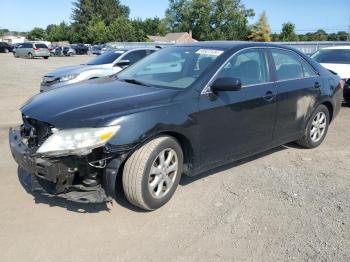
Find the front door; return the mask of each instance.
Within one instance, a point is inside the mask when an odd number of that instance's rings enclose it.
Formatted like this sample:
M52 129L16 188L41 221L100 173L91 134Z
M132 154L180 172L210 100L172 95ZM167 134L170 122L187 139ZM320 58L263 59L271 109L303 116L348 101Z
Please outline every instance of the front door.
M228 77L240 78L243 88L239 91L225 91L214 94L208 88L206 93L199 96L199 109L198 118L199 132L201 147L201 162L205 165L214 162L220 162L228 158L237 159L245 155L262 149L268 146L272 143L272 136L275 124L276 106L275 99L276 91L275 86L270 80L269 68L267 60L267 53L265 49L256 48L243 51L236 54L220 69L215 78Z

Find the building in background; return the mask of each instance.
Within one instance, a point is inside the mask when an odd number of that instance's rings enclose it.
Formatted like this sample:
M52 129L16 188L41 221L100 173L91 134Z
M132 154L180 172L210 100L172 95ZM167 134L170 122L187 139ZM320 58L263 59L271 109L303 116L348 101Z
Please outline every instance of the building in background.
M153 41L151 42L164 43L170 43L175 44L186 43L197 42L196 40L192 38L192 32L179 32L177 33L169 33L164 36L147 36L149 40Z
M5 42L11 44L23 43L27 41L25 37L21 36L7 35L5 35L0 37L0 42Z

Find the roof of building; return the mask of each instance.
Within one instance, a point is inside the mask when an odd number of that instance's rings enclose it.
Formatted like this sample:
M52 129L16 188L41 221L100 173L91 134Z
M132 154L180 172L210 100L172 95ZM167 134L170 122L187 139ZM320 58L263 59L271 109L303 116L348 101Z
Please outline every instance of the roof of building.
M189 33L185 32L177 32L175 33L169 33L164 36L146 36L150 39L155 42L175 42L179 40L182 37L186 35L190 35Z

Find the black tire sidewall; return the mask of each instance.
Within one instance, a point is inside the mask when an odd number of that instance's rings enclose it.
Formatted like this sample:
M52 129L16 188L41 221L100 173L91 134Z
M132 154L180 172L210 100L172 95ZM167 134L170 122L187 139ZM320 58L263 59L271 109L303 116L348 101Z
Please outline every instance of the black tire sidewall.
M327 134L330 121L330 117L328 108L327 107L323 105L319 105L313 114L308 122L306 133L306 138L310 148L315 148L319 146L324 140ZM326 117L326 129L324 133L322 138L319 141L315 142L311 139L310 135L312 124L313 121L315 117L319 112L321 112L325 113Z
M167 139L156 147L150 155L147 161L142 179L141 192L143 200L150 210L156 209L162 206L169 201L175 192L177 188L179 182L181 178L183 163L183 155L182 150L179 144L175 140L171 138L167 138ZM152 165L154 161L159 154L159 153L167 148L171 148L176 152L178 160L178 169L176 177L174 183L173 187L171 189L165 197L161 199L155 199L149 191L148 186L148 176Z

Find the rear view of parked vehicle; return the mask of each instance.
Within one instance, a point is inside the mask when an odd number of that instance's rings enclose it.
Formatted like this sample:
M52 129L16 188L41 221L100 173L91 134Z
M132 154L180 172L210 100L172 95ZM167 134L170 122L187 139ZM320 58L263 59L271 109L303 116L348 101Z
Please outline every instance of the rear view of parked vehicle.
M20 45L15 49L13 53L16 58L20 57L27 58L31 59L39 57L44 57L42 58L48 59L50 55L50 53L49 49L45 44L39 43L33 43L27 42L29 43L24 43Z
M66 56L72 56L76 54L76 52L73 48L69 47L64 47L62 53L63 51L63 55Z
M97 57L85 64L79 65L60 68L45 75L41 84L40 92L47 91L56 88L76 83L83 81L112 75L117 73L128 66L133 64L150 54L158 50L154 48L130 48L128 49L124 49L109 51Z
M89 49L86 45L79 43L81 44L73 44L72 43L71 48L74 49L77 55L84 55L88 54L89 50Z
M344 83L344 91L343 93L345 102L350 103L350 46L340 46L336 47L333 47L321 49L311 56L312 58L326 68L336 73L343 79Z
M0 52L7 53L12 52L14 48L9 44L5 42L0 42Z

